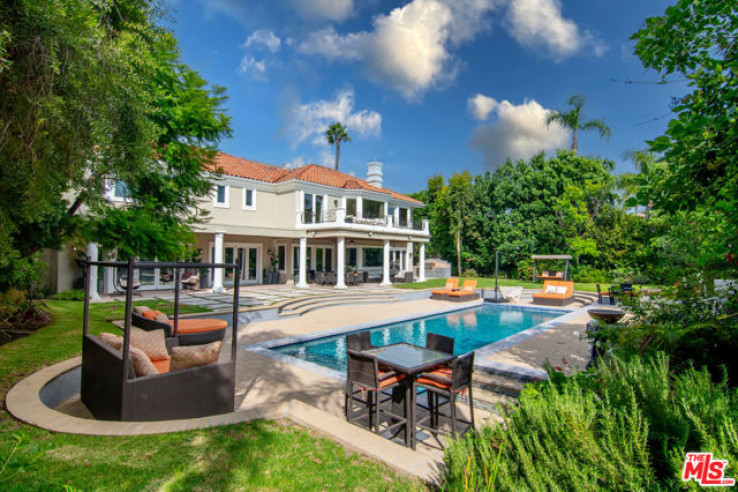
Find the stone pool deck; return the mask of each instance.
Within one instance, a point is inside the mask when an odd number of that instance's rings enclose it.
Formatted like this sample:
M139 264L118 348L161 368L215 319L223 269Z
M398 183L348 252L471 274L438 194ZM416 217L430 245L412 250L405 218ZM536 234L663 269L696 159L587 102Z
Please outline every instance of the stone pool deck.
M7 405L12 414L29 423L56 431L103 435L141 434L178 431L246 421L262 418L287 418L318 431L356 451L385 463L397 470L431 482L436 479L442 459L442 450L433 445L419 445L415 452L346 422L343 414L344 382L330 375L299 365L292 364L244 347L283 338L306 335L351 326L388 322L407 317L418 317L472 306L481 302L457 304L452 302L424 299L404 302L333 307L306 313L301 316L249 324L240 328L237 357L236 412L210 418L145 423L103 422L59 413L44 406L37 397L41 386L59 366L76 364L71 360L45 369L27 378L8 393ZM478 355L478 362L503 365L539 373L547 361L568 371L586 365L589 348L581 336L590 317L581 308L573 312L562 310L562 314L569 313L563 322L556 323L508 347L501 347L493 353ZM495 418L494 414L481 411L475 413L478 425ZM227 342L221 353L230 353Z

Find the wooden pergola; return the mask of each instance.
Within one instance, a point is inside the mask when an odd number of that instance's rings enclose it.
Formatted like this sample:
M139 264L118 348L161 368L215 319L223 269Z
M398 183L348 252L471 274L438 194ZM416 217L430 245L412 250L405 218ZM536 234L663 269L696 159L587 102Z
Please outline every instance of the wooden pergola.
M572 255L538 255L534 254L530 256L534 260L534 265L533 276L532 281L535 282L538 277L537 272L537 260L564 260L566 261L564 273L563 280L567 280L569 277L569 270L570 262L572 259Z

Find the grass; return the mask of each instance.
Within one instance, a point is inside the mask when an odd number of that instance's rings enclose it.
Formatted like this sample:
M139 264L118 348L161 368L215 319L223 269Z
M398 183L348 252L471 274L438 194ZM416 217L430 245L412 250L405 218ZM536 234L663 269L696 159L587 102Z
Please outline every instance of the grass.
M400 284L396 284L395 287L418 290L433 288L439 288L444 286L446 279L442 278L440 279L430 279L423 282ZM542 289L543 282L537 283L514 279L498 278L498 286L519 286L528 289ZM495 282L495 278L479 277L461 277L460 284L467 279L477 280L477 288L494 288ZM575 290L579 291L596 292L596 283L581 283L575 282ZM655 289L660 287L659 285L649 285L638 286L647 289ZM617 284L601 283L601 287L605 292L609 286Z
M279 490L304 489L418 490L423 487L418 481L399 476L386 466L349 453L336 443L287 422L262 421L193 431L150 436L104 437L53 433L17 422L3 408L0 412L0 470L11 454L20 433L25 438L0 475L0 490L61 490L67 487L88 490ZM9 388L20 379L44 366L78 355L81 348L82 302L53 300L46 302L54 317L52 324L27 337L0 346L0 392L3 399ZM90 328L93 333L116 330L108 320L122 318L123 302L91 304ZM135 302L171 312L165 303L153 300Z

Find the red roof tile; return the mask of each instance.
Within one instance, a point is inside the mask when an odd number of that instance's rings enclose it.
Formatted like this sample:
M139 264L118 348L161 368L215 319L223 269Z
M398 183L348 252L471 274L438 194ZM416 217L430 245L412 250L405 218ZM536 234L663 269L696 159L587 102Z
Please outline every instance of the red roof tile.
M341 189L359 189L391 195L394 199L413 203L422 204L419 200L400 194L388 189L375 187L366 181L336 170L314 164L311 164L294 169L270 165L240 158L219 152L216 156L212 165L208 166L208 170L232 176L273 183L284 182L294 180L304 181Z

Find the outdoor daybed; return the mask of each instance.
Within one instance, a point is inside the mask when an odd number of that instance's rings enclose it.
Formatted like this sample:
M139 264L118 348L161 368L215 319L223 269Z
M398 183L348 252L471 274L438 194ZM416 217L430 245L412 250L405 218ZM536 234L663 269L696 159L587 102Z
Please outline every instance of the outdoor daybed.
M562 281L546 280L543 285L542 291L533 294L533 304L561 306L566 305L574 301L573 291L574 283L570 281Z
M135 332L131 322L133 313L132 306L133 289L130 285L126 292L126 318L122 337L111 334L97 336L89 333L89 294L84 304L81 385L81 400L94 417L102 420L149 421L205 417L234 411L237 338L238 334L238 306L240 266L232 264L204 264L180 263L92 261L88 260L85 291L89 293L89 266L128 267L129 272L139 269L172 268L175 272L175 317L177 319L180 282L179 270L187 267L235 269L231 350L229 361L218 359L221 341L202 346L203 352L198 354L198 346L179 347L179 337L164 337L165 331L155 333L143 331ZM132 346L132 338L143 335L147 345ZM147 350L157 352L158 356L146 352Z

